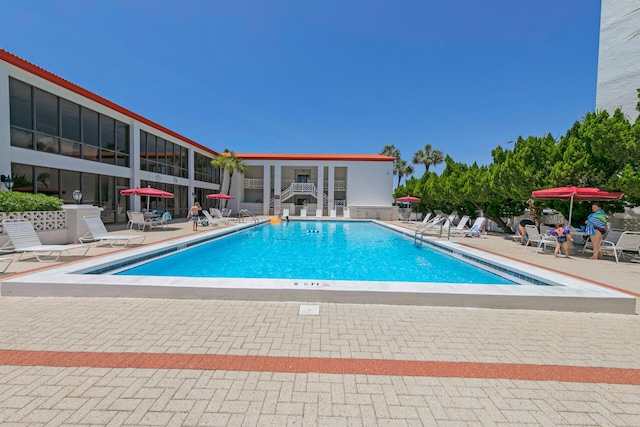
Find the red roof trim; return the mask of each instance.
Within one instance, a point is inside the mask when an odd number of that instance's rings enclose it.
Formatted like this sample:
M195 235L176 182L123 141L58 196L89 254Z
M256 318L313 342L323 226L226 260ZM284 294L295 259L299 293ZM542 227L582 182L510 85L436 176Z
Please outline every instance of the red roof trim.
M0 60L3 60L10 64L80 95L147 125L172 136L182 141L206 151L217 156L219 153L173 131L108 100L44 69L21 58L5 50L0 48Z
M396 159L394 157L376 154L289 154L267 153L236 153L236 156L244 160L290 160L333 161L363 161L386 162L392 162Z

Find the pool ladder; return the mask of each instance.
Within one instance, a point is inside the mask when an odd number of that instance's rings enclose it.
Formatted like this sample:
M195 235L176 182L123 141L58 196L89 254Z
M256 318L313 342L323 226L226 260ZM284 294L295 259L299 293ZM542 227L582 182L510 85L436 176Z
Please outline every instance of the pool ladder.
M415 231L414 236L414 246L423 246L425 232L431 228L426 224L421 226ZM441 222L440 227L439 238L442 238L444 227L447 222ZM450 231L451 227L450 224L447 228L447 235L446 239L450 241Z
M244 218L248 216L249 217L253 220L255 226L259 225L259 219L248 210L246 209L242 209L244 210L240 210L238 215L239 217L239 222L243 222Z

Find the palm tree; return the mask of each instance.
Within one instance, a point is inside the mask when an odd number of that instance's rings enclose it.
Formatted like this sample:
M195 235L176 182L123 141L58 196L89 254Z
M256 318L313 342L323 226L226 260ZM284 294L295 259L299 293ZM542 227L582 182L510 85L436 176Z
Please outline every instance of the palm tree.
M409 165L405 160L399 159L395 162L394 170L394 174L397 173L398 177L398 181L397 188L398 186L399 188L402 177L405 176L412 175L414 171L414 170L413 166Z
M241 173L245 173L247 169L246 164L240 159L236 156L235 152L225 149L223 154L218 155L215 159L211 161L212 167L219 167L223 170L228 172L229 176L228 188L226 194L230 194L232 180L234 172L237 171ZM227 199L225 202L225 208L228 202Z
M385 155L390 156L395 158L393 168L393 174L399 176L398 182L398 186L400 185L400 181L402 177L399 168L399 163L404 162L404 167L407 164L400 157L400 150L395 148L394 144L388 144L390 145L385 145L380 153L381 155ZM410 173L414 173L412 169Z
M426 144L424 148L417 151L414 155L412 162L414 164L423 164L426 168L425 172L429 172L430 166L435 166L444 162L444 156L442 150L433 150L432 144Z

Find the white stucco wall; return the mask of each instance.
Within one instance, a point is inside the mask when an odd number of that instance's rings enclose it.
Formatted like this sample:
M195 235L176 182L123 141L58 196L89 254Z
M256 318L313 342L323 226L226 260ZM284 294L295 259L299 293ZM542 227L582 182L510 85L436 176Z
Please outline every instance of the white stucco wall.
M347 191L347 203L349 207L354 206L383 206L387 207L391 205L393 201L393 162L349 162L348 166Z
M631 121L635 120L639 113L635 109L638 101L637 90L640 86L640 34L634 37L632 36L640 30L640 9L640 0L602 0L601 12L600 35L596 100L596 111L606 110L612 113L619 107Z

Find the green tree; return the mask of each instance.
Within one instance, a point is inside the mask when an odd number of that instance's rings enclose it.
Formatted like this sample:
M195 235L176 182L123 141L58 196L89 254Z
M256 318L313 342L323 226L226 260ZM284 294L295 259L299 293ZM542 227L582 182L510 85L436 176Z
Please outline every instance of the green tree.
M400 156L400 150L394 147L394 145L390 144L384 146L380 153L381 155L385 155L390 156L395 158L393 168L393 174L398 176L398 183L396 189L400 187L402 177L412 175L414 171L412 166L407 164Z
M429 172L430 166L435 166L444 162L444 153L440 150L434 150L431 144L426 144L423 149L420 149L414 153L412 161L413 164L423 164L425 167L425 172Z
M236 156L235 152L225 149L223 153L219 155L213 160L211 162L212 166L221 168L224 171L228 172L229 180L227 187L227 194L230 194L231 188L232 179L235 172L244 173L246 172L247 168L246 164L240 159ZM228 202L227 199L225 202L225 208Z
M398 176L398 182L397 187L400 187L401 179L405 176L412 175L414 171L413 166L409 165L406 161L402 159L398 159L395 163L394 171Z

